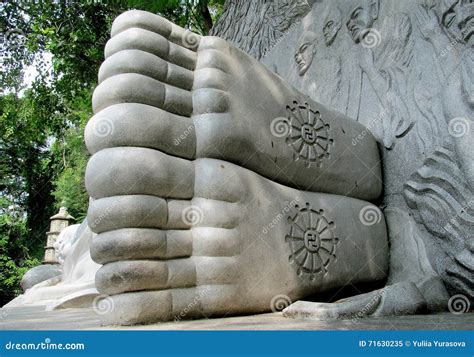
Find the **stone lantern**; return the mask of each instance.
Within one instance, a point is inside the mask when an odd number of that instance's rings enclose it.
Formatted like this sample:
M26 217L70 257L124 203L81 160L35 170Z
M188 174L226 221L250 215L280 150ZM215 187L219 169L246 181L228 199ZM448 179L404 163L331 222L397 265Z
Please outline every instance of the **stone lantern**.
M45 248L45 253L43 263L46 264L58 264L56 257L54 246L55 242L62 230L69 226L71 222L74 218L69 214L66 207L61 207L58 213L50 218L51 222L50 226L50 230L47 234L47 242Z

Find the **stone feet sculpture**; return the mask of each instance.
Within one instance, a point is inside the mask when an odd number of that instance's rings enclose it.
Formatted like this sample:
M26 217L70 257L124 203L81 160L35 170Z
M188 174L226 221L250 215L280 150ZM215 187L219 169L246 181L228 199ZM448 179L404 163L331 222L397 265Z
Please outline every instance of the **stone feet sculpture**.
M89 150L94 153L102 149L120 146L147 147L187 159L212 158L233 162L280 183L311 191L326 192L370 200L378 198L381 192L381 168L376 142L363 126L341 114L324 107L294 89L258 61L218 37L201 37L183 29L156 15L140 11L130 11L121 15L114 21L111 38L105 48L105 61L99 71L99 83L93 98L94 115L86 130L86 139ZM364 145L352 145L353 139L360 135L364 136Z
M103 217L94 229L98 234L91 247L91 255L96 262L105 265L96 273L96 285L100 292L111 296L114 308L105 318L106 323L132 324L160 320L267 311L271 309L273 297L284 294L294 301L312 293L347 284L382 279L386 276L388 247L384 220L372 225L364 225L358 217L363 209L376 210L375 206L360 200L334 195L305 192L280 185L244 168L220 160L210 159L188 160L170 156L153 149L133 147L119 147L101 150L92 157L88 165L86 179L88 190L96 199L89 208L89 219L97 221Z
M384 218L376 206L358 199L373 200L379 196L381 188L380 162L375 140L361 125L312 101L286 84L257 61L218 38L193 35L158 16L133 10L118 17L112 26L112 37L105 49L106 59L98 74L100 83L93 95L94 115L86 129L86 143L92 155L86 171L86 186L93 200L87 216L97 234L90 249L93 259L104 266L96 274L97 289L109 299L110 311L103 316L106 324L131 324L174 319L269 311L282 295L293 301L318 292L352 283L380 280L386 278L389 260L387 235ZM352 145L352 139L361 135L363 139L358 145Z

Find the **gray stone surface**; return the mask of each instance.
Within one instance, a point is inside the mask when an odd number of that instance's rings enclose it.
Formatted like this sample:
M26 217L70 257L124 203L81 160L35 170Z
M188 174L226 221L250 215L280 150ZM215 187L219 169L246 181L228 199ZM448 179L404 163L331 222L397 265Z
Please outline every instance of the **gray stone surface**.
M381 182L379 153L374 138L368 133L363 144L353 148L351 139L365 132L365 128L354 121L315 102L298 92L256 60L219 38L194 35L158 16L139 11L131 11L119 16L114 22L93 99L94 116L87 125L85 136L88 148L92 155L86 170L86 188L93 199L88 213L91 229L98 234L91 247L91 257L104 266L96 273L96 287L104 296L102 302L114 307L102 316L104 324L130 324L198 317L271 311L281 298L295 300L314 293L349 284L378 281L387 278L388 248L385 221L380 210L369 202L345 196L374 200L380 195Z
M80 225L73 225L66 228L60 233L54 247L59 261L61 262L60 269L60 274L44 280L34 285L19 296L14 299L4 306L9 308L14 307L42 306L45 305L50 309L57 309L67 307L73 307L90 306L92 301L99 294L95 288L95 275L100 265L91 260L90 249L91 241L94 235L88 227L86 220Z
M62 275L62 266L54 264L43 265L37 266L29 270L23 277L20 283L22 289L25 291L37 284L54 277Z
M474 264L473 147L473 97L472 88L474 60L473 39L474 25L472 21L474 9L467 1L396 1L352 0L348 1L324 1L314 3L310 12L290 29L267 52L262 61L290 84L313 99L338 110L366 126L381 145L384 186L383 205L389 231L391 254L389 284L412 280L428 296L432 290L438 291L436 299L431 293L432 306L445 305L439 282L440 278L452 296L460 294L473 306L474 298ZM312 49L309 54L311 65L302 75L293 54L298 54L305 43L311 45ZM364 138L354 138L353 145L360 145ZM425 276L429 278L431 288L427 288ZM330 33L336 35L329 43Z
M387 286L382 289L348 298L337 301L337 303L318 303L303 301L298 301L283 310L283 315L290 318L314 320L341 319L359 319L369 316L378 317L404 315L427 312L427 307L425 298L415 284L410 282L405 282Z
M148 147L173 155L189 159L202 158L213 158L236 163L275 181L305 190L338 194L368 200L378 199L381 192L381 176L380 159L376 143L371 134L366 134L364 144L353 146L352 139L365 132L365 128L356 122L316 102L296 91L255 59L229 45L226 41L213 37L195 38L196 44L192 50L174 43L176 38L186 38L186 32L165 20L143 12L129 12L117 17L112 28L112 37L106 45L106 59L99 72L100 83L93 95L94 116L87 126L85 135L88 148L92 154L104 149L120 146ZM149 182L140 183L147 188L135 186L130 188L141 194L152 194L181 198L156 177L153 183L161 188L158 193ZM100 155L111 155L112 151L103 151ZM140 118L140 125L130 118ZM89 191L93 198L98 192ZM118 183L130 187L129 182ZM109 186L102 181L101 187Z
M0 330L24 330L28 329L41 330L107 329L148 330L459 330L474 330L474 313L468 313L457 315L446 313L427 315L420 315L402 316L387 318L362 318L343 320L331 320L321 321L299 320L284 318L280 312L246 316L218 318L195 320L186 320L135 326L102 326L98 314L92 309L69 309L54 311L46 311L40 307L10 309L0 309Z
M318 291L324 291L344 284L379 280L386 276L388 261L388 248L384 218L365 225L358 216L367 209L377 213L376 206L363 201L341 196L301 191L280 185L239 166L218 160L200 159L190 162L149 149L133 148L117 148L100 151L92 158L87 169L88 189L100 195L102 182L99 176L110 177L110 170L114 170L117 180L123 174L130 183L158 172L165 178L174 178L183 200L176 201L171 197L166 201L159 197L128 194L125 205L122 196L105 197L97 196L90 208L88 219L92 220L108 206L108 214L96 228L98 234L92 245L92 255L97 262L105 264L96 274L96 289L108 296L115 309L103 317L106 323L132 323L237 313L247 313L270 310L276 296L285 295L294 300ZM149 171L144 164L141 170L121 170L144 158L149 164ZM116 186L117 194L123 195L122 186Z
M86 309L44 313L44 307L0 309L3 328L59 328L76 316L78 321L73 328L95 328L100 324L136 324L167 320L177 321L146 328L309 328L429 328L472 328L472 314L464 313L474 306L473 184L474 180L472 109L474 8L469 1L408 1L351 0L323 1L284 0L229 2L213 33L222 36L241 50L221 38L197 36L156 15L132 10L115 19L93 98L94 116L86 127L85 139L92 157L86 170L86 186L92 198L87 217L95 237L85 224L74 242L57 242L64 259L63 277L44 281L9 305L48 304L48 309L82 306ZM386 283L386 287L330 303L298 301L337 288L361 283ZM279 314L182 322L191 318L274 311L284 309L285 319ZM396 316L445 310L454 314Z
M242 50L250 54L257 59L261 59L282 37L293 25L311 10L311 4L316 1L298 0L293 1L281 0L268 1L262 0L254 1L227 1L222 15L219 21L210 33L216 35L228 41ZM260 14L260 16L249 16L249 14Z
M114 22L93 99L94 115L86 128L85 139L92 156L86 171L86 186L93 199L88 216L97 235L90 250L95 261L105 265L97 272L96 283L105 303L115 307L102 317L105 324L128 324L228 314L268 311L284 301L293 301L331 288L388 278L386 288L342 300L333 305L297 303L286 310L292 317L343 318L350 316L386 316L453 309L461 298L461 309L469 310L472 293L472 256L468 236L461 235L472 223L470 208L472 193L470 186L472 157L470 118L472 105L469 88L472 47L472 6L454 0L445 8L429 2L381 2L374 0L322 2L280 1L270 4L257 0L238 4L230 3L215 30L264 62L268 67L219 38L197 36L155 15L133 10L119 16ZM444 215L462 206L463 222L442 226L446 230L457 228L455 236L438 244L435 226ZM432 157L440 144L453 148L443 153L455 169L445 175ZM436 47L455 35L449 54L460 66L445 63ZM345 196L376 202L381 193L382 175L384 179L383 206L388 228L381 210L370 203ZM272 21L260 22L263 12L251 12L251 8L268 10L264 16ZM249 23L256 27L253 36L244 33ZM447 70L467 67L459 76ZM450 299L444 285L453 293L463 293ZM426 71L428 62L441 71ZM433 27L437 15L443 22ZM449 97L454 89L461 95ZM382 164L376 142L382 150ZM461 179L449 177L460 173Z

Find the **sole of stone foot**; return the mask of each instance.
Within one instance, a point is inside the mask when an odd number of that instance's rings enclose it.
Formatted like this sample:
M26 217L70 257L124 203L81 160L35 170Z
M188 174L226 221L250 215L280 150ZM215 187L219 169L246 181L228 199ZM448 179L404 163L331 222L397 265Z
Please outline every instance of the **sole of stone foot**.
M388 263L388 244L384 219L377 207L365 201L336 195L301 191L278 184L242 167L216 159L197 159L193 161L171 156L154 149L133 147L119 147L100 150L91 157L86 172L86 188L93 199L87 216L92 230L98 233L91 246L91 254L94 260L104 266L96 274L96 285L100 293L106 295L112 308L104 316L104 324L132 324L156 321L271 311L281 299L296 300L314 293L345 285L385 279Z
M118 16L112 27L112 36L105 49L105 60L99 72L99 84L93 95L94 116L86 127L86 140L89 150L93 153L105 148L120 146L133 146L154 148L175 156L189 159L202 158L214 158L238 164L280 183L305 190L338 194L368 200L376 199L380 194L382 185L379 153L376 143L369 131L356 122L313 101L308 97L298 92L256 60L217 37L201 37L179 27L156 15L140 11L131 11Z

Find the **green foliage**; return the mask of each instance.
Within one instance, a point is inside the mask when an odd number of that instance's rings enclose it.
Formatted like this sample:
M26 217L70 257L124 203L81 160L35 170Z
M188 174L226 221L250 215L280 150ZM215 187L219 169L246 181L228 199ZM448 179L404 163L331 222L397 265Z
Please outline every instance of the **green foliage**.
M2 37L0 44L4 59L3 64L4 70L1 74L3 86L18 89L22 87L22 73L25 66L35 63L41 74L50 74L55 82L54 87L64 97L72 98L83 89L91 89L96 81L97 70L103 59L103 49L109 37L110 27L114 18L120 13L129 9L140 9L160 14L179 25L204 35L208 34L213 24L222 12L224 0L161 0L149 1L145 0L93 1L54 1L50 0L42 1L17 0L0 3L0 31L6 35ZM48 68L43 57L44 52L50 53L53 59L52 68Z
M52 146L52 152L54 156L62 158L58 164L57 170L59 173L58 177L55 181L53 194L56 200L56 211L62 205L68 208L70 214L79 222L85 218L89 197L86 191L84 182L85 170L88 158L88 154L84 142L84 128L87 121L91 117L90 108L90 104L88 100L81 103L75 103L75 107L79 110L73 113L78 117L74 120L78 125L69 127L62 138L56 141Z
M48 111L43 109L45 105L55 109L55 102L47 95L41 96L42 101L38 103L32 91L28 91L21 99L13 93L0 98L0 193L0 304L5 303L19 292L19 282L24 273L31 267L38 264L44 252L45 235L52 212L53 199L50 193L55 175L53 169L55 158L51 156L47 146L47 140L60 126L55 115L47 115Z
M87 121L91 116L91 93L97 82L97 73L103 59L103 50L108 39L113 19L122 12L134 8L158 13L181 26L202 34L207 34L222 10L224 0L166 0L62 1L48 0L44 1L17 0L0 3L0 48L2 61L0 99L0 305L18 292L18 283L26 270L39 263L44 253L45 234L49 227L49 217L56 213L61 204L65 205L71 214L80 222L87 213L88 197L84 184L84 173L88 157L83 138L83 131ZM25 70L34 66L38 75L25 91Z
M56 105L55 100L47 95L41 96L42 102L38 102L32 91L27 91L22 99L13 94L0 97L0 165L2 172L0 183L0 189L3 197L10 202L13 210L19 215L25 215L30 238L29 243L32 249L36 251L40 249L44 240L44 236L52 210L53 199L50 193L55 175L53 168L56 158L51 155L48 149L48 138L56 134L57 130L61 130L57 116L45 110L44 106L54 109Z
M9 211L10 202L3 197L0 201L0 208L2 212L0 216L0 291L2 291L0 298L0 305L2 305L15 296L20 292L19 282L26 271L32 267L39 264L39 260L28 255L29 245L27 240L28 234L28 230L26 226L26 219Z
M127 4L129 8L140 9L160 14L178 25L182 27L203 35L207 35L211 29L213 24L218 18L222 12L225 0L160 0L156 1L138 0L128 0Z

